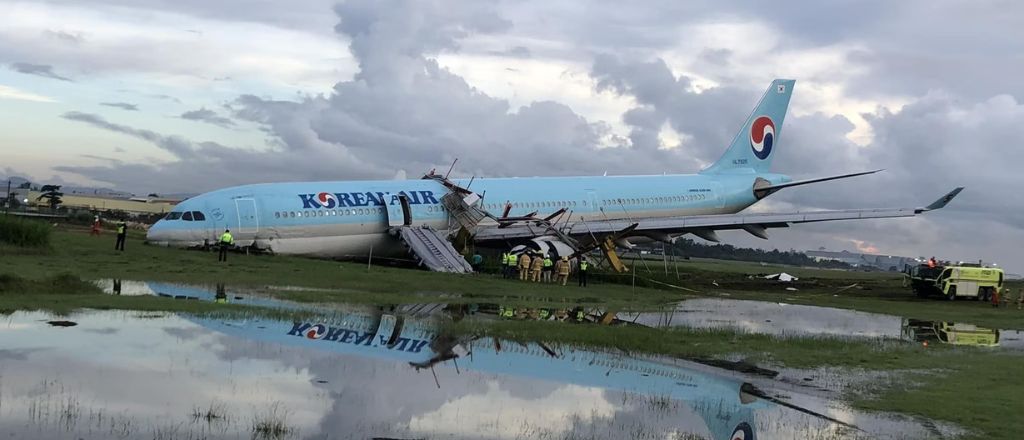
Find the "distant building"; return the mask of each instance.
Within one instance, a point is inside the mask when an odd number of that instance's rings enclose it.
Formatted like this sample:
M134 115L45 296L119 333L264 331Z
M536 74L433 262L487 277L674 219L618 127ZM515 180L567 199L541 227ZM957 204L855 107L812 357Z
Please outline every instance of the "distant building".
M850 265L854 267L875 269L885 271L902 271L905 265L916 265L919 259L912 257L885 255L865 254L849 252L844 250L839 252L819 250L810 250L803 253L816 261L839 261Z
M92 211L122 211L133 215L162 214L170 211L181 201L164 198L136 198L104 197L79 193L63 193L61 207L69 209L82 209ZM27 196L30 205L42 206L43 202L37 200L42 193L37 191L30 191Z

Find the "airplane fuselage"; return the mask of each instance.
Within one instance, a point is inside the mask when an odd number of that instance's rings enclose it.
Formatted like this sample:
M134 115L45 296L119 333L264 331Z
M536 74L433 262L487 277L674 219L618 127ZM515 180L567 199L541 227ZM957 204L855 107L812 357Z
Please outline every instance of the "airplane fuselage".
M186 247L212 243L228 228L239 245L253 245L280 254L293 254L332 258L358 257L368 255L397 256L404 254L404 248L388 233L390 216L401 215L401 195L406 198L412 225L423 225L444 231L456 225L439 201L449 190L437 180L303 182L249 185L227 188L203 194L184 201L149 230L147 240L153 244ZM752 190L755 180L759 177L773 184L789 181L788 177L776 174L736 173L738 174L504 178L482 179L456 179L455 183L483 196L482 208L500 217L506 204L511 204L510 217L535 213L543 217L565 207L570 221L668 217L733 213L743 210L757 201Z

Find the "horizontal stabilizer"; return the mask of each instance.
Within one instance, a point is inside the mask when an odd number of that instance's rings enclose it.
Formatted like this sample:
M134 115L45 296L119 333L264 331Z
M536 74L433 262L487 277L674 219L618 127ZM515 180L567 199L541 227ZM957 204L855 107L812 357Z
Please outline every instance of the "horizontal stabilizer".
M784 188L804 185L809 184L841 179L871 174L883 171L883 169L876 170L825 177L812 179L801 180L766 186L756 188L757 196L762 198Z

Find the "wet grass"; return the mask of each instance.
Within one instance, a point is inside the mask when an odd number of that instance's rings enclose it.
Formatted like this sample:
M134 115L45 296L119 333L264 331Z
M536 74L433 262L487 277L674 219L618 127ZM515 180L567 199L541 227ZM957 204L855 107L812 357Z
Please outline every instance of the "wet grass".
M92 238L84 228L60 227L53 232L51 252L0 247L4 266L0 272L17 274L25 279L42 280L56 272L67 273L85 279L110 278L197 283L225 283L234 287L284 285L331 289L330 293L321 290L274 292L275 296L301 302L338 302L361 303L481 302L550 307L574 305L587 305L626 310L656 310L675 301L700 296L758 300L833 307L932 320L961 322L1001 329L1024 329L1024 313L1012 308L997 309L975 301L950 301L916 298L902 283L900 274L781 267L802 278L792 286L798 291L785 291L787 286L749 276L759 273L777 272L780 268L753 263L698 260L679 262L679 277L672 268L667 276L654 260L646 266L634 265L635 275L593 274L595 279L607 278L607 282L596 282L586 289L510 281L491 275L456 276L399 268L348 263L291 257L231 255L229 264L217 264L215 254L142 245L143 236L133 230L125 253L113 251L113 235ZM97 307L115 307L111 302L147 302L139 299L108 299ZM77 306L89 307L84 297L75 302ZM1013 290L1020 293L1022 284L1013 284ZM689 290L674 289L663 284L677 285Z
M279 403L273 403L268 408L254 416L252 427L253 440L275 440L287 438L297 432L297 429L289 425L287 420L289 416L289 412Z
M17 274L28 279L42 279L57 271L79 276L84 279L113 278L137 280L201 283L224 283L234 286L292 285L313 288L328 288L338 290L329 296L317 291L318 300L361 302L379 296L374 302L420 302L454 297L474 301L486 300L495 302L525 298L547 299L551 298L572 303L663 304L685 298L680 292L654 289L627 289L611 284L595 285L587 289L504 280L492 275L457 276L375 265L368 270L365 263L339 262L283 256L259 256L231 255L227 264L217 264L215 253L164 248L142 245L142 236L132 230L124 253L113 251L114 236L110 234L99 237L89 237L87 228L59 227L53 234L53 251L45 254L26 252L9 248L0 248L0 256L5 264L0 271ZM295 299L304 300L297 293Z
M977 352L935 356L922 363L941 370L935 374L904 376L899 380L875 386L850 398L855 406L861 409L897 412L952 422L971 430L966 439L1019 439L1024 430L1024 419L1018 416L1024 413L1024 400L1020 397L1024 388L1024 376L1021 372L1024 365L1024 356L1019 353L995 352Z
M226 421L228 417L226 403L215 400L209 403L205 408L198 406L194 407L190 414L192 418L193 422L205 421L208 424L219 422Z

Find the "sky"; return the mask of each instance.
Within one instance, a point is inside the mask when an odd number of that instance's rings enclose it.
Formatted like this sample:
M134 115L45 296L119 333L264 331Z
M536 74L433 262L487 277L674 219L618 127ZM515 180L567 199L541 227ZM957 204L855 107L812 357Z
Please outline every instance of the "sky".
M1013 72L1024 72L1024 37L1019 25L1024 3L929 1L742 2L720 1L518 1L306 0L299 2L220 0L78 0L0 1L0 166L0 177L21 176L36 182L97 186L139 193L193 193L254 182L415 178L433 168L445 169L458 157L456 175L493 177L686 173L698 171L718 158L772 78L797 79L792 103L778 142L774 169L799 179L882 168L881 174L781 191L749 209L767 211L924 206L957 186L968 187L947 209L916 218L803 225L772 232L767 242L739 232L721 234L728 243L772 249L829 249L995 262L1022 273L1024 215L1018 170L1024 163L1024 150L1014 142L1024 124L1024 84Z

